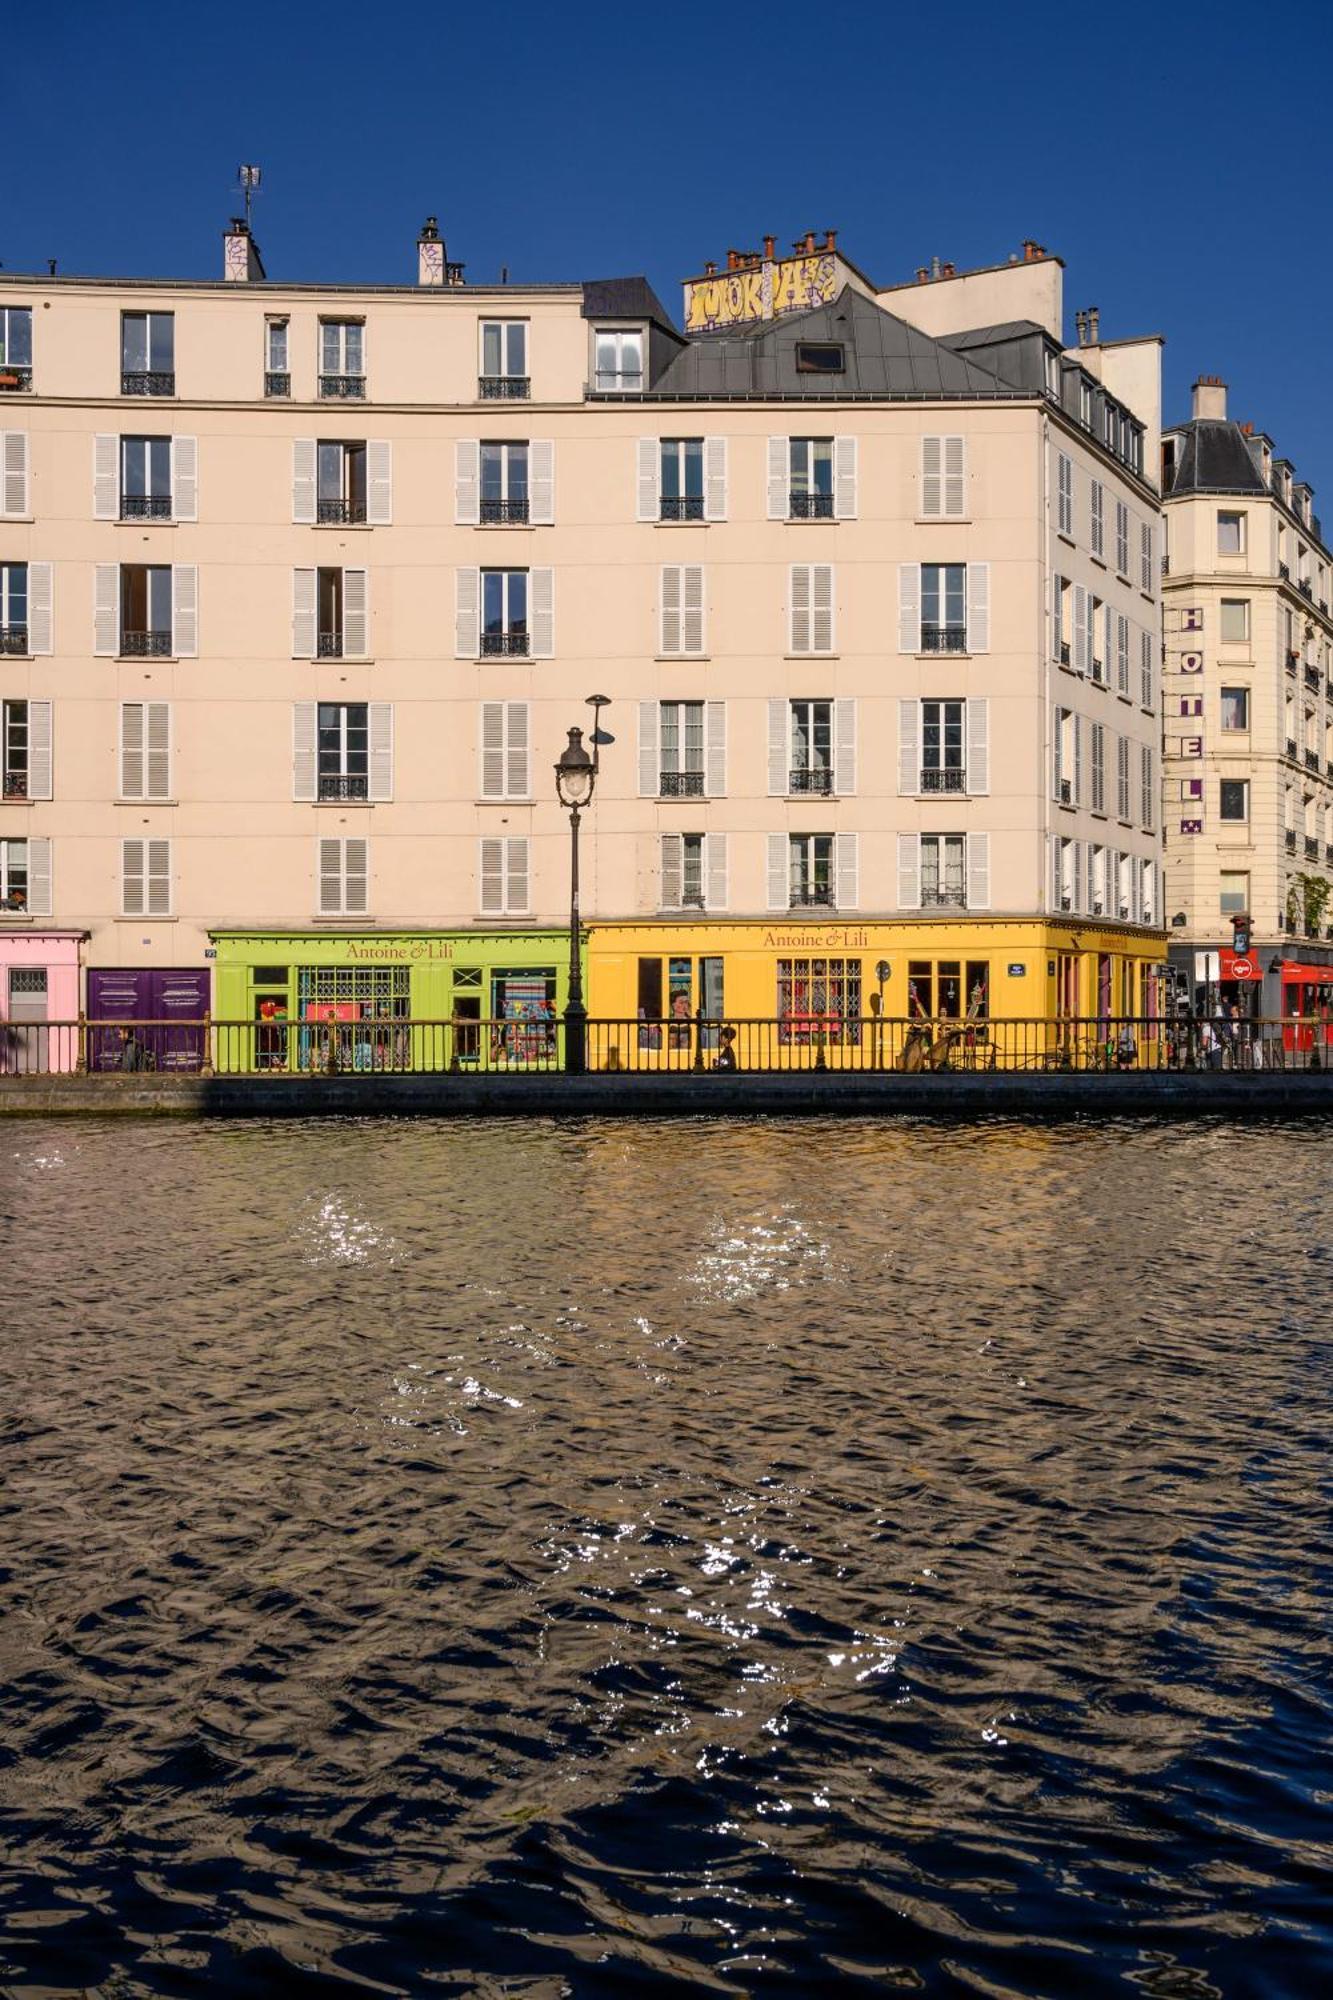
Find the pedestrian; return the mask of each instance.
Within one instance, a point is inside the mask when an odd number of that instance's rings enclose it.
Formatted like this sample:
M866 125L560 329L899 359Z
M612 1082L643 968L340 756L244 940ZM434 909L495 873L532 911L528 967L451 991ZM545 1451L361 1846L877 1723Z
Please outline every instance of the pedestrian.
M736 1031L734 1027L726 1025L719 1030L718 1049L713 1068L717 1071L734 1072L739 1068L735 1049Z
M1114 1061L1116 1068L1121 1070L1132 1068L1137 1060L1137 1047L1132 1025L1127 1020L1123 1025L1116 1040Z

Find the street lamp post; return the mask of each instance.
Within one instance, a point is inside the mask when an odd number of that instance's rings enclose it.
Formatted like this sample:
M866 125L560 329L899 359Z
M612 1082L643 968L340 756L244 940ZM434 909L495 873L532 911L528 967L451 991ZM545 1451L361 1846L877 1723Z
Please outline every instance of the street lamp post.
M577 727L569 728L567 744L554 768L558 801L570 814L571 848L570 958L568 992L565 1014L565 1069L568 1074L583 1074L586 1070L587 1040L587 1015L584 1003L581 970L581 939L579 897L579 830L581 814L591 801L596 775L594 761L582 744L583 731Z

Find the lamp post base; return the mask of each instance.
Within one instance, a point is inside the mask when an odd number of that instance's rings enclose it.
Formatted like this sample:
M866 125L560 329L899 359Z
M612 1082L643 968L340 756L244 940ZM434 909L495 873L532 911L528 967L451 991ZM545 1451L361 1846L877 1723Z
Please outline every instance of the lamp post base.
M565 1074L585 1075L587 1066L587 1009L581 1004L571 1004L566 1007L564 1016L565 1034Z

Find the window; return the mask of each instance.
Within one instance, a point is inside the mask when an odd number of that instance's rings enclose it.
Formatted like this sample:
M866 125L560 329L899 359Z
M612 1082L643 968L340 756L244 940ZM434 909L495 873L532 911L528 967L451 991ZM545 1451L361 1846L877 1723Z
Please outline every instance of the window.
M171 842L159 839L127 839L122 842L122 913L127 916L164 917L171 915Z
M797 343L795 351L795 365L797 372L806 372L826 374L845 372L845 355L843 345L834 343L808 343Z
M170 705L165 702L123 702L120 711L120 797L124 799L165 800L171 796L170 748Z
M665 565L661 570L660 651L665 657L700 656L704 653L704 574L702 565Z
M1224 822L1244 822L1248 820L1248 802L1249 780L1221 779L1220 783L1219 804L1219 817Z
M1108 661L1112 643L1113 625L1103 601L1089 593L1087 601L1088 605L1089 643L1091 650L1089 666L1092 680L1099 685L1109 685L1109 672Z
M481 399L526 399L530 393L527 352L528 346L528 322L519 320L481 322L481 363L478 388Z
M967 506L965 440L961 435L934 436L928 435L922 438L921 481L921 513L923 518L965 518Z
M659 495L659 518L664 521L702 521L705 517L704 490L704 442L702 438L687 439L665 439L661 440Z
M833 438L792 438L789 442L789 477L788 481L789 517L793 519L831 519L834 515L834 495Z
M830 834L793 834L788 836L789 907L833 906L834 901L834 837Z
M365 396L364 323L358 320L321 320L319 328L319 394L321 398L362 400Z
M363 838L320 838L316 844L316 860L318 913L325 916L352 915L364 916L368 910L368 841Z
M666 909L720 907L725 899L719 886L716 900L709 895L709 878L718 861L713 849L724 852L725 836L708 836L698 833L664 834L661 839L661 906Z
M317 485L316 518L320 524L364 524L367 517L367 452L365 443L321 441L317 444Z
M1058 530L1062 535L1073 537L1073 470L1071 458L1060 452L1057 456L1057 518Z
M943 907L966 908L966 840L963 834L928 834L920 836L920 902L922 908Z
M27 914L31 910L29 844L26 840L0 839L0 910L10 914Z
M174 356L174 313L122 313L122 394L143 396L173 396L175 392Z
M594 380L597 391L633 393L641 391L643 384L643 334L641 330L598 329L594 336L595 371Z
M965 753L965 703L961 700L926 700L921 703L921 757L920 788L923 793L963 793L966 789Z
M1243 914L1248 913L1250 905L1250 877L1248 872L1238 871L1222 871L1219 880L1219 910L1222 915Z
M834 645L833 566L797 564L790 568L789 645L792 654L831 654Z
M49 700L31 701L25 699L0 702L0 768L3 777L2 796L7 799L49 799L52 795L52 704Z
M1118 574L1127 577L1129 573L1129 510L1123 502L1117 502L1115 512L1116 536L1116 569Z
M166 436L126 436L121 438L120 519L170 519L172 514L172 483L171 476L172 440Z
M265 397L286 397L290 395L289 324L287 318L271 318L266 321L265 334Z
M480 841L480 909L482 915L504 915L527 914L529 907L529 844L526 837L512 838L485 838Z
M664 797L703 797L705 790L704 703L696 702L661 702L659 712L659 796Z
M24 563L0 563L0 656L9 655L24 656L28 653L29 634L28 565Z
M1217 515L1217 553L1223 556L1242 556L1245 552L1245 529L1246 517L1243 512L1219 511Z
M365 801L369 794L369 709L366 703L319 703L317 718L317 796L320 801Z
M482 765L481 796L486 799L522 799L531 795L530 760L530 716L527 702L482 702L481 707L481 755Z
M829 701L793 700L789 704L790 753L789 757L788 788L791 794L830 796L834 789L833 738L833 703Z
M120 570L120 654L125 657L171 656L172 649L172 569L165 565L123 565Z
M962 564L926 564L921 566L921 619L920 650L924 652L966 652L967 646L966 590L967 566Z
M525 524L529 521L528 446L526 442L483 442L480 446L479 466L480 476L479 520L483 525L506 525Z
M779 1042L783 1045L809 1045L818 1035L828 1042L858 1044L862 1011L862 968L861 959L800 957L778 959L776 1004L779 1023Z
M293 571L293 656L297 658L363 658L368 650L368 579L366 570L328 567Z
M32 324L31 307L0 307L0 393L6 391L31 389L32 347Z
M1249 640L1249 600L1222 599L1220 605L1220 637L1223 642L1237 643Z
M528 615L528 572L524 570L483 570L482 575L482 617L481 652L483 656L527 655L529 651Z
M1092 553L1099 558L1104 556L1104 545L1105 525L1104 516L1105 494L1103 483L1093 480L1090 489L1090 544Z
M1224 732L1244 732L1249 730L1249 691L1248 687L1224 686L1221 690L1221 727Z

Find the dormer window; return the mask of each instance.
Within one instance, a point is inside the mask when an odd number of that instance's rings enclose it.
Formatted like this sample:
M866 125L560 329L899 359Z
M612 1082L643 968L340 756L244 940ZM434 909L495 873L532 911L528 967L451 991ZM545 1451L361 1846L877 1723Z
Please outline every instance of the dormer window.
M637 393L643 388L643 355L644 337L642 329L630 329L598 329L594 335L594 384L597 391Z
M814 343L804 342L796 344L795 355L795 364L797 372L832 374L845 372L845 349L841 343Z

